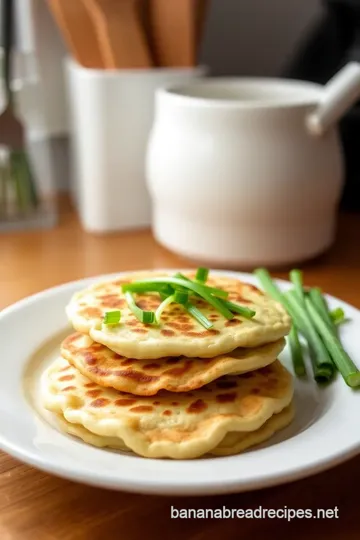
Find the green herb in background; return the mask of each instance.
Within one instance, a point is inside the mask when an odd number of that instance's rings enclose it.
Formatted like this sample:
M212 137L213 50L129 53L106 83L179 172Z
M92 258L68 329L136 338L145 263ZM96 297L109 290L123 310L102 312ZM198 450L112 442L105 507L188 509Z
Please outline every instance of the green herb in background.
M318 311L321 316L326 323L334 334L337 335L337 329L332 319L325 299L322 294L321 290L318 288L311 288L308 294L310 299L312 303Z
M304 360L303 353L301 345L298 334L294 325L292 325L289 335L288 340L292 358L292 361L295 373L299 376L303 376L306 374L306 370Z
M302 336L306 339L315 379L319 382L329 381L333 376L335 368L339 371L348 386L354 388L360 386L360 372L343 347L338 336L338 326L346 320L344 311L340 307L330 312L325 298L320 289L316 287L306 290L303 285L302 271L295 269L291 270L289 276L294 288L282 294L266 269L262 268L254 272L266 292L275 299L283 304L293 321L293 326L288 338L295 372L298 375L303 375L301 345L298 338L293 332L295 327Z
M302 273L301 271L297 269L292 269L294 270L291 270L289 275L290 279L294 286L294 290L298 296L298 300L304 303L305 297L305 293L303 287L303 278Z
M271 277L268 271L264 268L258 268L254 272L265 292L275 300L283 305L289 314L290 316L290 308L284 296ZM306 369L302 350L299 339L298 333L293 321L292 327L288 339L291 352L292 362L295 373L300 376L306 374Z
M336 335L332 332L327 324L321 316L312 302L310 298L306 298L305 301L307 309L312 321L323 340L334 362L345 381L350 387L355 387L360 386L360 373L357 367L350 358L342 346Z
M334 366L325 346L308 316L305 305L298 297L295 290L285 293L285 297L289 305L290 309L289 313L292 318L295 325L299 332L304 336L308 343L310 357L313 369L314 377L317 382L327 382L334 376Z

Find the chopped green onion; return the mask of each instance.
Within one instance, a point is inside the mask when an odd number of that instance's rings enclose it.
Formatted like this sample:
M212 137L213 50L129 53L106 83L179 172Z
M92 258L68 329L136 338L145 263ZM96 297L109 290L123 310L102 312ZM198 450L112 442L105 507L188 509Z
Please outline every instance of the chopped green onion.
M291 352L292 360L295 373L299 376L302 376L306 374L306 370L304 361L302 348L299 339L297 331L293 324L291 330L289 334L289 339L288 339Z
M174 288L169 285L165 284L162 286L161 287L161 293L166 294L168 296L172 295L174 292Z
M322 317L324 321L328 324L329 328L333 333L337 335L337 329L330 315L326 301L322 294L321 290L318 288L313 288L309 291L308 295L313 305L317 310Z
M195 278L196 281L202 283L206 283L207 279L208 279L209 269L201 267L200 266L197 270Z
M185 290L176 290L174 294L174 301L179 304L181 304L183 305L187 303L189 299L189 292Z
M294 285L294 289L296 293L298 296L299 301L304 302L305 298L305 292L303 286L303 276L301 271L296 269L292 269L290 273L290 279Z
M324 321L319 313L309 298L306 298L305 301L308 312L312 321L323 340L335 364L348 386L353 387L360 386L360 372L357 367L343 348L341 343Z
M139 321L145 324L152 324L155 320L155 312L151 311L145 311L138 307L133 296L131 291L127 290L125 293L125 298L131 311Z
M184 306L188 313L196 319L199 324L203 326L207 330L212 328L214 326L213 325L207 318L196 306L189 302Z
M189 289L182 286L177 285L172 287L174 293L176 291L182 292L185 292L189 294Z
M191 279L187 277L183 274L180 272L178 272L172 276L180 279L183 279L189 281L191 281Z
M134 293L143 294L153 292L157 292L161 294L166 294L166 293L159 283L153 283L146 281L136 281L122 285L122 292L124 293L129 291Z
M314 377L317 382L326 382L331 379L334 373L334 366L329 355L326 347L309 319L306 307L307 306L306 297L304 305L299 298L295 291L288 291L285 295L289 308L289 313L292 318L296 328L306 337L309 345L309 351L314 373Z
M347 319L346 319L344 310L341 308L339 307L330 312L330 317L334 325L337 326L345 322L346 322Z
M239 314L245 318L249 318L248 319L252 318L256 315L255 311L251 309L237 304L229 301L224 300L223 303L230 311Z
M224 299L228 298L229 294L228 292L218 288L210 287L206 285L198 283L200 285L210 293L217 297ZM181 279L194 283L193 281L179 272L174 275L175 278Z
M105 312L103 320L103 323L107 325L117 324L120 322L121 318L121 312L118 310L113 311Z
M163 312L166 308L169 305L174 302L175 298L175 295L171 295L162 301L162 302L156 310L155 314L155 318L158 323L160 322L161 316Z
M154 285L156 286L164 283L172 285L184 287L198 294L218 311L222 315L229 320L234 317L233 313L221 302L221 300L212 295L208 287L199 284L192 281L173 277L159 277L146 280L135 281L131 283L125 284L122 287L123 292L140 292L149 291Z
M182 291L176 291L173 297L173 301L183 305L186 311L202 325L205 329L209 329L213 327L213 325L199 309L194 305L188 301L189 294ZM164 301L159 307L156 313L157 319L159 322L160 318L157 313L160 308L165 304L164 308L167 304ZM186 294L186 301L185 298L184 294ZM184 302L181 300L185 300Z

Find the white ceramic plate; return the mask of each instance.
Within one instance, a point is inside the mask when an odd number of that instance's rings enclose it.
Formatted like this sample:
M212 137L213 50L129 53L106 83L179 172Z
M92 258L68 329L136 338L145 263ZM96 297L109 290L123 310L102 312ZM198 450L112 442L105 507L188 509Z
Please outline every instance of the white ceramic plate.
M312 380L304 381L296 380L295 401L297 412L293 423L265 444L236 456L177 461L163 459L153 460L113 451L94 448L74 438L59 433L40 409L36 401L36 389L39 375L48 363L58 356L61 339L71 331L66 319L64 309L72 294L101 278L97 277L63 285L29 297L6 309L0 315L0 352L1 366L0 389L0 446L4 451L25 462L47 472L80 482L115 489L146 493L187 495L238 492L282 483L301 478L329 468L357 454L360 450L360 393L347 387L340 376L328 388L320 389ZM330 307L342 306L351 320L340 330L343 344L356 363L360 366L360 346L359 341L360 311L334 298L328 297ZM231 272L222 273L257 284L252 275ZM286 348L280 358L291 370L289 352ZM283 289L290 284L278 282Z

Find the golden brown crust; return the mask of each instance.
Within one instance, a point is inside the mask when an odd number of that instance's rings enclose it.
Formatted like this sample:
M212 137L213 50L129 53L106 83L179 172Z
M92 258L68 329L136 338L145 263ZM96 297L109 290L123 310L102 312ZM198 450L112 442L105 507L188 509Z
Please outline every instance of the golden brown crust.
M202 358L188 358L184 356L174 357L166 357L154 360L139 360L121 356L102 345L94 342L90 337L79 333L75 333L67 337L61 345L61 354L85 376L102 386L110 387L137 395L153 395L163 389L174 392L184 392L199 388L224 375L236 373L242 373L263 367L276 359L285 345L285 339L253 349L237 349L233 352L208 359Z
M235 432L249 433L257 430L270 419L272 415L277 414L290 404L293 396L292 377L279 361L256 371L250 372L243 376L227 376L193 392L174 394L162 390L156 397L135 396L100 386L89 387L89 379L81 375L74 367L64 370L68 362L61 358L50 367L43 377L44 398L45 406L53 412L63 415L68 422L81 425L95 435L121 439L125 445L136 453L146 457L167 457L182 459L200 456L212 451L223 441L227 434ZM71 383L62 379L64 373L71 378ZM226 388L221 383L226 383L230 386Z
M247 319L235 314L233 319L228 322L218 311L203 300L194 298L194 303L213 324L213 328L206 330L178 304L171 304L164 312L159 326L140 323L128 308L119 285L145 276L137 274L132 274L120 280L117 279L98 284L76 294L67 307L67 314L75 329L80 332L89 334L95 341L101 343L124 357L143 359L154 359L165 356L180 356L209 358L232 351L238 347L253 347L276 341L285 336L290 331L290 318L281 305L263 294L259 289L252 285L235 279L217 275L209 278L208 284L226 290L229 294L229 300L253 309L257 312L253 319ZM155 310L161 301L156 293L137 295L137 303L143 309ZM109 309L121 309L122 315L120 323L114 326L102 325L102 317ZM159 274L150 272L144 275L151 277Z

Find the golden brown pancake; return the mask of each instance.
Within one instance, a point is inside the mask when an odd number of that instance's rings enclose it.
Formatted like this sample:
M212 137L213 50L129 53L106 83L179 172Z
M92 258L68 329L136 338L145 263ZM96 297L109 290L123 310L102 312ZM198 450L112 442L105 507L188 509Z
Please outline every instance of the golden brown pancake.
M293 393L292 377L279 361L258 370L236 376L227 376L192 392L174 394L163 390L153 397L135 396L107 388L101 387L84 376L64 359L58 359L44 373L42 381L42 396L45 407L75 426L81 426L94 435L106 438L114 438L139 455L151 458L167 457L177 459L195 458L214 451L219 445L226 454L232 444L235 452L239 450L244 433L249 434L256 432L274 415L278 414L291 404ZM230 447L226 437L235 432L241 434L239 441L231 439Z
M290 331L290 319L284 308L253 285L223 276L214 275L208 279L207 284L229 292L229 300L257 311L255 317L250 320L236 314L232 320L227 320L217 310L200 298L191 300L213 324L213 328L206 330L180 305L172 304L164 311L160 325L145 325L136 318L128 307L121 289L123 284L137 279L158 276L159 273L146 272L131 275L96 284L74 295L67 307L67 315L77 331L88 334L93 340L106 346L123 357L149 360L169 356L178 356L210 358L230 352L239 347L255 347L282 339ZM149 293L136 296L139 307L145 310L155 310L161 302L158 293ZM121 322L116 325L106 325L101 322L105 312L118 309L122 311ZM188 277L194 277L191 272ZM164 273L160 275L171 275Z
M241 452L251 447L259 444L267 440L277 432L290 424L294 417L294 407L292 402L290 405L267 420L259 429L253 432L232 432L225 436L219 445L208 453L219 456L233 455ZM55 415L55 422L60 430L81 439L86 443L101 448L107 447L123 451L131 451L121 439L116 437L109 437L96 435L79 424L73 424L69 422L60 414Z
M232 352L212 358L167 357L154 360L141 360L123 357L103 345L96 343L87 335L76 333L67 337L61 345L61 355L73 365L84 375L101 386L110 387L137 395L153 395L163 389L173 392L184 392L199 388L220 377L227 374L240 374L263 367L273 362L284 348L285 343L284 339L252 349L246 348L239 348Z

